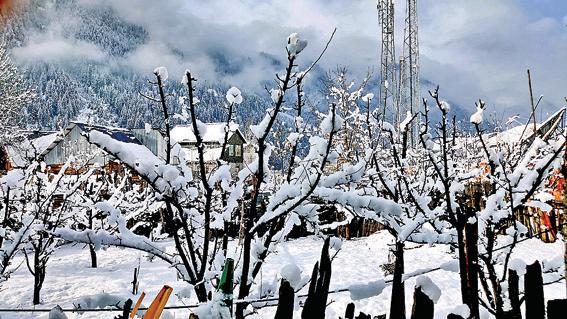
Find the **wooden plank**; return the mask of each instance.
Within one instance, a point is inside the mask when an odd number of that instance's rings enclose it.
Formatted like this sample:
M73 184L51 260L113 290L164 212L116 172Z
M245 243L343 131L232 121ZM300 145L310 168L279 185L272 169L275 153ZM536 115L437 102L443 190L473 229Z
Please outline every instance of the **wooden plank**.
M527 266L527 271L525 277L525 281L524 285L525 293L526 318L533 319L544 319L545 315L545 309L543 285L542 271L540 263L537 261L533 264Z

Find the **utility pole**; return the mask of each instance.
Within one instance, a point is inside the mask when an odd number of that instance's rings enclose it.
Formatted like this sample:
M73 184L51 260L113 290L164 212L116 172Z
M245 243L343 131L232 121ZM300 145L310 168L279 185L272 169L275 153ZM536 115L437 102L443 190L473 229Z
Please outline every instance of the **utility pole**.
M536 134L537 130L536 121L536 117L535 108L536 108L534 103L532 86L531 75L529 68L527 71L528 76L529 88L530 100L532 112L533 120L533 134Z

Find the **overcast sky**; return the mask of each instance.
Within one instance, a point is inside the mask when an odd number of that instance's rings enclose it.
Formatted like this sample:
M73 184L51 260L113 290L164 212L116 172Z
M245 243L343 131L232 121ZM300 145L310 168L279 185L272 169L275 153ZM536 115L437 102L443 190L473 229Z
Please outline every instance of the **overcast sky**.
M186 67L209 81L222 80L228 84L249 88L257 87L259 81L271 78L277 69L266 56L284 57L285 38L292 32L297 32L310 42L299 63L308 64L320 51L334 27L338 28L337 34L321 64L326 69L341 64L349 66L354 76L361 79L368 68L378 71L380 36L375 0L213 0L209 1L183 0L79 0L85 5L110 5L124 20L145 26L149 33L149 41L127 56L124 62L141 72L148 73L156 66L165 64L170 70L170 76L181 75ZM531 68L534 82L535 96L544 95L544 106L547 111L552 111L565 104L563 98L567 93L567 0L419 0L419 20L421 49L421 75L423 79L441 86L443 97L471 110L476 99L484 98L492 111L510 114L524 112L529 108L526 69ZM30 42L16 53L21 57L41 51L43 59L68 54L75 58L104 59L104 54L89 44L64 38L61 22L54 21L48 28L50 35ZM396 0L397 42L401 45L405 1ZM228 57L231 73L220 72L214 68L214 55L219 52ZM51 41L66 49L42 52L41 47Z

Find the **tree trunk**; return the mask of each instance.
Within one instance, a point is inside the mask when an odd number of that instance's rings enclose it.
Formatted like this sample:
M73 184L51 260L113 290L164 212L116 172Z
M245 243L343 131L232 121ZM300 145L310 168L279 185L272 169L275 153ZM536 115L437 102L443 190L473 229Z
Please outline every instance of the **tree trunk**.
M97 268L97 258L96 251L94 245L90 244L89 243L89 248L91 260L91 267L93 268Z
M461 295L463 304L465 304L470 307L470 291L468 285L468 272L466 250L465 238L464 233L464 227L461 227L462 221L458 220L457 225L458 246L459 268Z
M10 189L8 186L4 200L5 209L4 218L1 225L5 232L8 224L9 210L9 203ZM4 237L2 236L0 236L0 246L1 248L3 243Z
M239 299L246 297L249 293L250 288L248 284L248 278L250 262L251 244L252 239L250 234L244 234L243 255L242 271L242 275L240 279L239 294L238 293ZM236 319L244 319L244 309L248 306L244 303L238 303L236 307Z
M474 211L468 214L467 221L465 225L466 251L467 280L467 284L469 296L469 301L468 305L471 312L470 318L480 318L479 312L478 281L478 222L470 223L469 224L468 219L474 216Z
M225 221L224 224L224 229L222 241L222 246L223 256L225 257L227 256L228 246L228 239L229 233L228 235L229 229L229 223Z
M40 295L42 287L45 277L45 270L46 266L40 262L39 255L40 255L40 251L36 249L34 253L34 280L33 303L35 305L40 304Z
M392 285L392 291L390 313L390 319L406 319L405 302L405 293L404 282L402 281L404 272L404 243L396 241L395 252L394 254L395 256L394 275Z

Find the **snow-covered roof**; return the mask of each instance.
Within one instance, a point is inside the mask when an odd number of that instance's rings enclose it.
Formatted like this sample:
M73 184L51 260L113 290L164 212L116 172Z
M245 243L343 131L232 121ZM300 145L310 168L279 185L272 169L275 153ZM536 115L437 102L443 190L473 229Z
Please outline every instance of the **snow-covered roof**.
M530 144L533 142L535 135L539 136L540 138L547 139L552 132L556 129L563 117L567 108L563 107L554 113L541 123L536 123L536 128L535 133L533 122L526 125L520 125L501 132L489 135L488 140L488 145L493 146L500 144L510 144L525 143Z
M13 166L20 167L25 166L27 163L26 158L34 156L34 154L41 154L57 139L58 133L52 133L46 134L42 132L35 132L34 135L40 137L32 138L28 139L30 140L25 140L17 145L6 145L5 149L9 158Z
M199 131L205 130L201 132L204 143L222 143L225 135L225 131L226 123L203 123ZM191 125L178 125L173 128L170 133L172 140L179 143L197 143L196 138ZM242 136L242 135L239 131L239 125L235 123L231 123L229 126L229 139L231 135L237 132Z
M58 143L65 139L65 137L71 132L74 127L78 127L85 132L89 132L95 130L103 133L108 135L114 139L118 141L137 144L142 144L136 138L131 131L127 129L114 127L97 125L93 125L81 122L71 122L64 130L56 134L55 138L51 142L44 150L41 154L44 155L48 154L52 149L56 147Z
M41 153L47 149L57 138L58 137L58 133L54 132L56 133L52 133L45 135L41 136L31 141L35 149L40 153Z
M533 128L533 124L530 123L529 125L520 125L506 130L501 132L495 133L489 135L487 143L489 146L493 146L501 144L515 144L520 142L526 138L532 135L534 131ZM539 128L540 124L536 124L536 127Z

